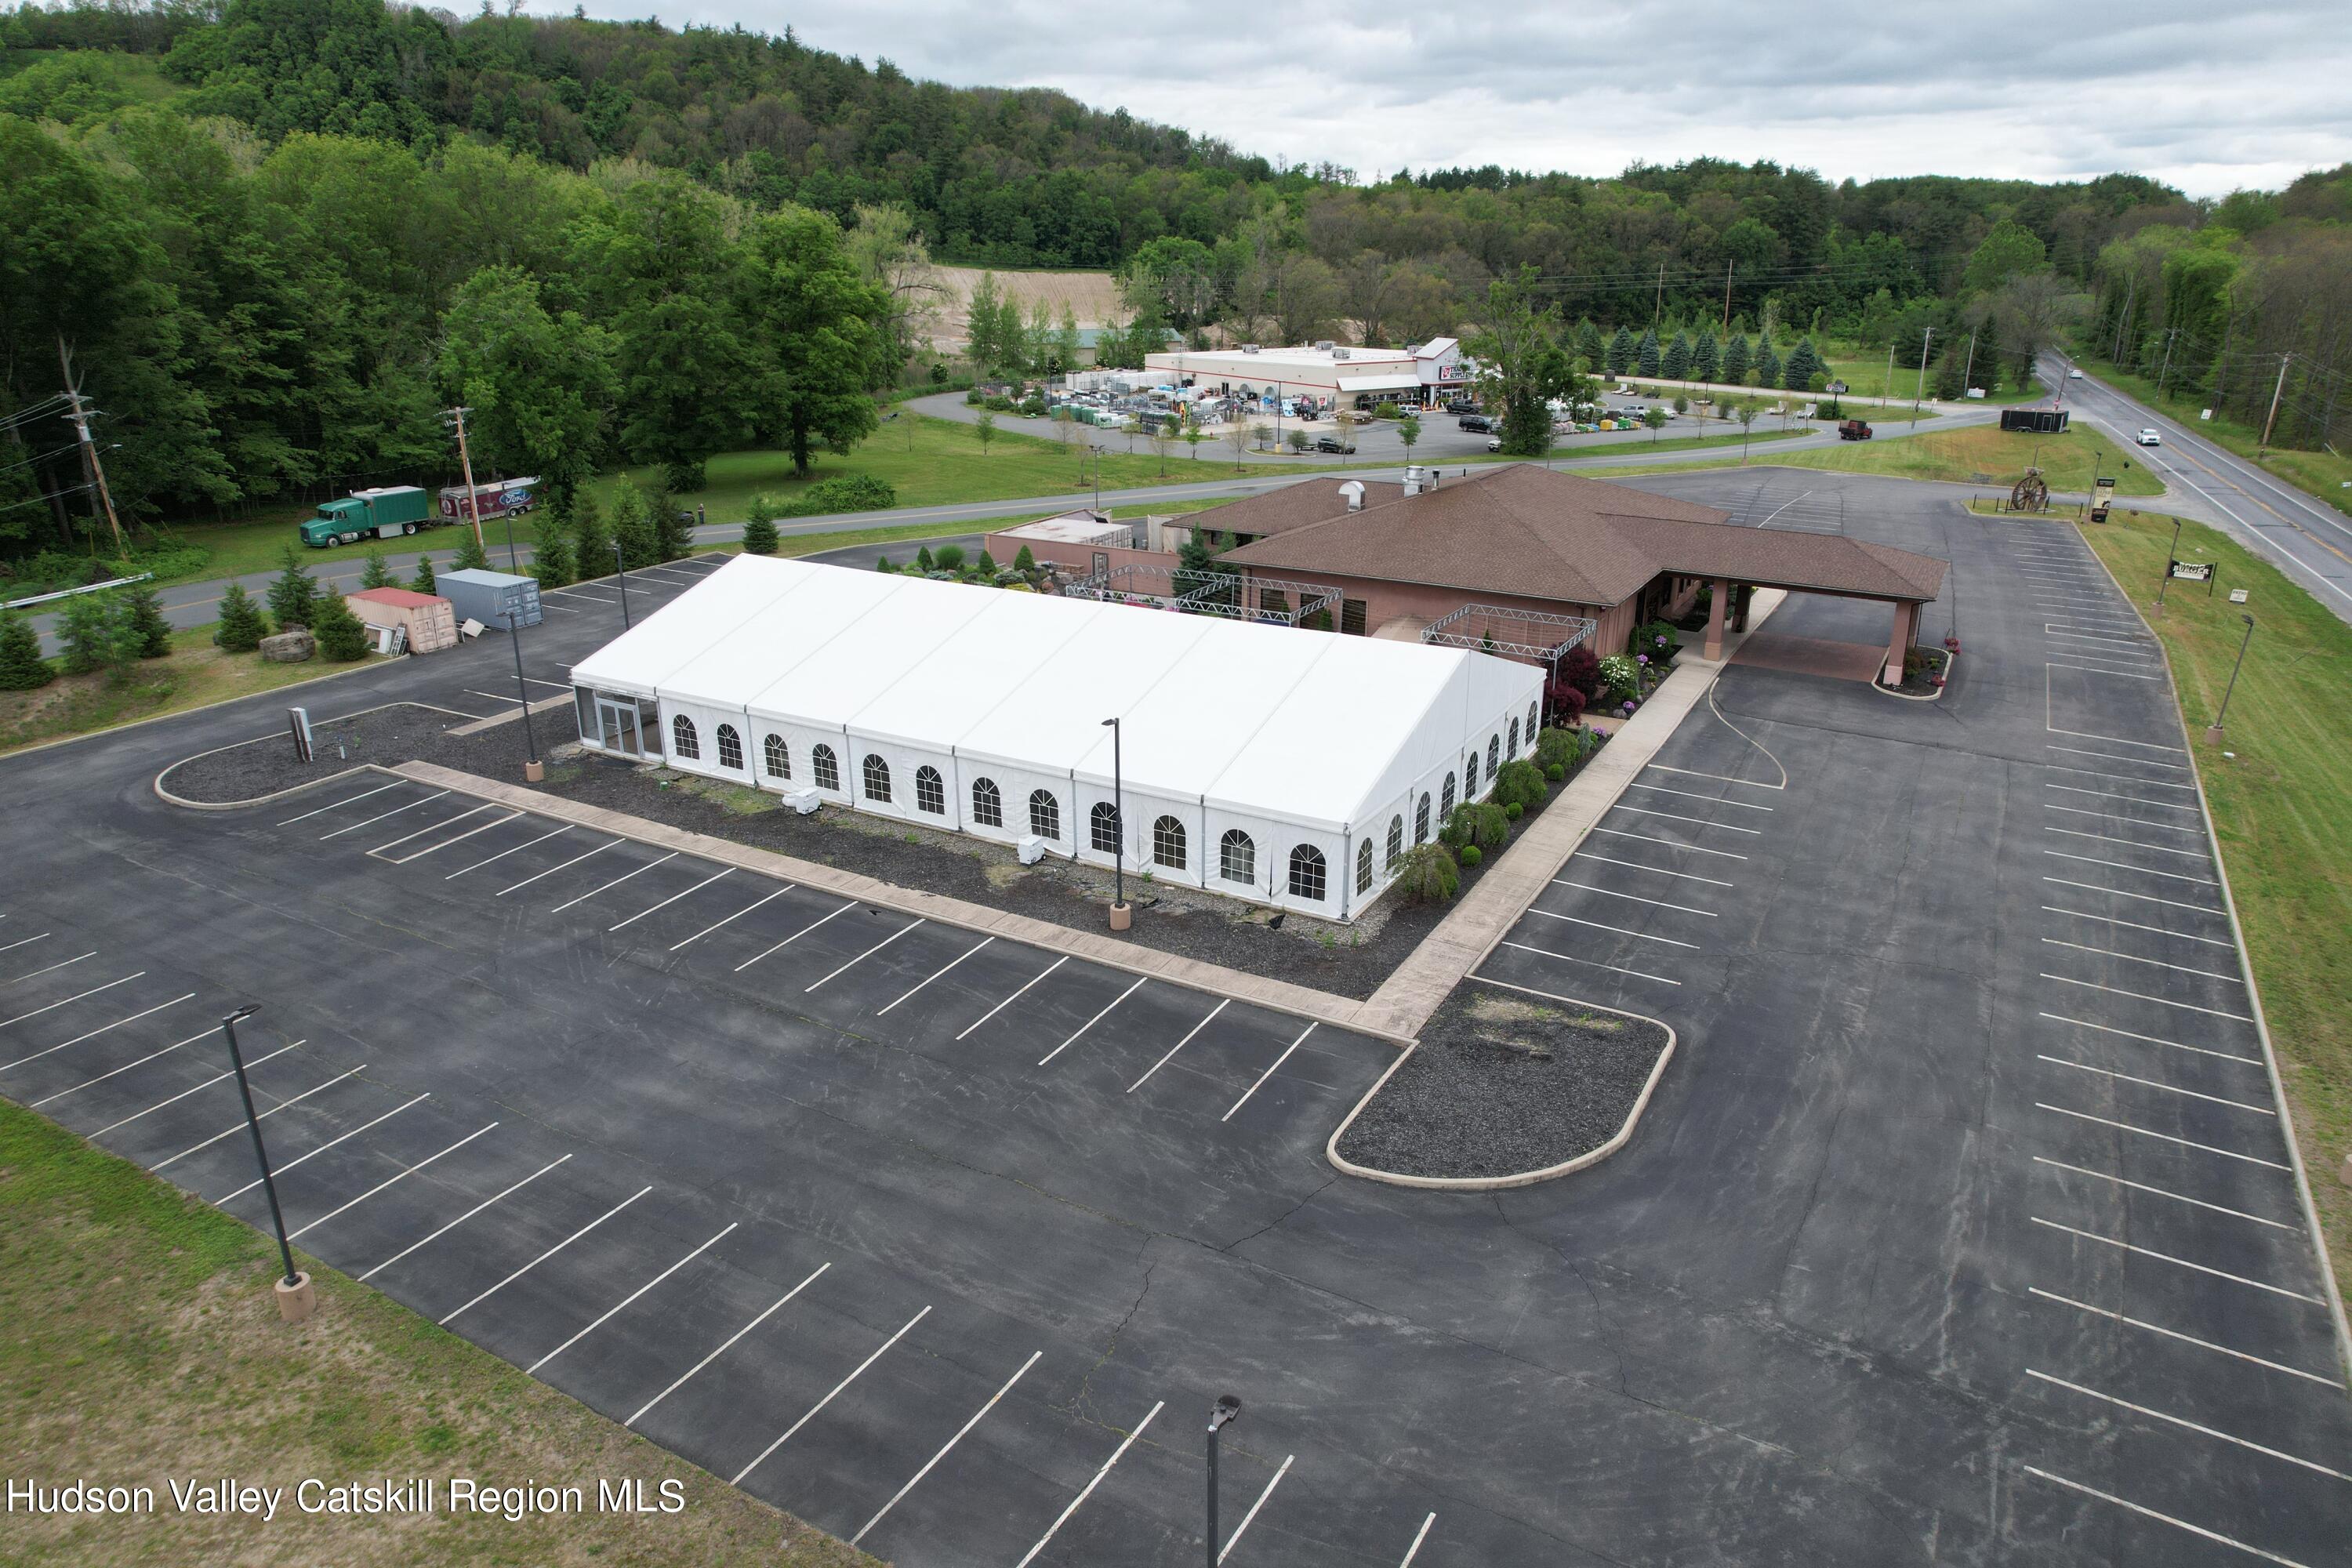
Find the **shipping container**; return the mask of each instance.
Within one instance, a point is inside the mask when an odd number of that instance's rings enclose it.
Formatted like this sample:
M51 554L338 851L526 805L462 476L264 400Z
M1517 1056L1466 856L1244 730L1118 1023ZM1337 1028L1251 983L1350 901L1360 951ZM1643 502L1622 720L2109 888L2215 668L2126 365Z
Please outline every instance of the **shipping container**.
M396 587L355 590L345 596L348 605L362 624L377 633L397 628L404 636L406 652L424 653L453 647L457 642L457 619L452 603L446 598Z
M475 620L488 629L507 630L510 610L520 626L537 626L543 618L538 584L533 578L486 570L444 571L436 574L436 588L449 600L459 621Z

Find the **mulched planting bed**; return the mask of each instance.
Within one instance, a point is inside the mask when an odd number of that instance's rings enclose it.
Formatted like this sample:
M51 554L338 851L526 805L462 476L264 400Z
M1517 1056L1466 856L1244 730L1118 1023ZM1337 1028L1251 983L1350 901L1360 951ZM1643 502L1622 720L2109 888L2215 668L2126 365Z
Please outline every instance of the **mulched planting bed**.
M1948 676L1952 662L1949 651L1941 647L1921 647L1915 650L1916 658L1906 658L1903 680L1899 686L1888 687L1882 678L1879 683L1882 689L1911 696L1933 696L1939 689L1936 684L1937 678Z
M314 762L305 764L296 758L290 735L284 731L173 764L159 776L163 788L184 799L207 805L232 805L296 787L365 763L390 765L423 759L520 781L524 739L520 724L506 725L477 740L458 741L444 733L447 727L470 722L470 716L418 704L396 703L348 717L313 722ZM569 733L569 721L560 710L539 718L562 721Z
M1395 1174L1445 1178L1500 1178L1547 1169L1595 1149L1614 1136L1630 1113L1670 1037L1664 1025L1600 1009L1576 1007L1466 982L1458 986L1422 1031L1419 1045L1343 1133L1337 1152L1356 1164Z

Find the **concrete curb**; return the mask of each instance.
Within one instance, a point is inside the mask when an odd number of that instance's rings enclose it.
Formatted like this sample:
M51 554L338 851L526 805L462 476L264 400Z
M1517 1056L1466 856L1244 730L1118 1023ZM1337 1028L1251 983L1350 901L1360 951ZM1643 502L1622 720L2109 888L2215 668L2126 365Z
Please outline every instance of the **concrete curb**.
M2204 784L2202 767L2193 768L2200 815L2238 953L2263 1055L2276 1116L2284 1131L2298 1197L2323 1282L2336 1338L2339 1380L2352 1390L2352 1330L2313 1196L2294 1116L2278 1070L2276 1053ZM2186 751L2195 760L2199 755L2179 697L2181 688L2160 635L2096 550L2084 539L2084 548L2148 632L2165 661Z
M421 761L411 761L385 770L406 778L644 843L693 854L712 861L978 933L1003 937L1140 976L1163 981L1403 1045L1412 1038L1364 1016L1368 1006L1361 1002L936 894L887 883L874 878L681 829Z
M373 769L389 773L392 770L383 764L365 763L249 799L218 803L197 802L177 795L165 787L163 781L176 769L205 757L278 738L278 731L217 746L173 761L158 772L151 784L156 795L166 803L184 809L205 811L233 810L268 803L357 773ZM415 707L464 717L459 711L409 699L399 699L317 721L318 725L332 724L397 707Z
M303 689L325 680L381 668L394 661L372 656L342 668L326 671L278 687L224 699L72 735L64 736L0 752L0 762L93 740L133 729L180 719L217 709Z
M1416 1039L1360 1100L1327 1142L1326 1157L1334 1167L1348 1175L1393 1185L1435 1191L1489 1192L1535 1184L1580 1172L1612 1155L1629 1142L1679 1043L1676 1032L1662 1020L1601 1005L1575 1000L1572 1005L1656 1025L1666 1031L1667 1040L1634 1102L1619 1129L1602 1143L1564 1162L1537 1170L1492 1177L1438 1178L1387 1172L1352 1163L1339 1153L1339 1142L1352 1123L1421 1046ZM1478 980L1483 984L1559 1000L1565 999L1498 981Z

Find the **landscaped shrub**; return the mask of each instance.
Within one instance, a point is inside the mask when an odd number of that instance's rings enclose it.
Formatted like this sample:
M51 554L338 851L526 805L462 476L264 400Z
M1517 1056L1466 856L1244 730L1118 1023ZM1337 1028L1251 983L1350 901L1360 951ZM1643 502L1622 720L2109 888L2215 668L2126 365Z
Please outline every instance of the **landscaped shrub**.
M257 649L262 637L268 634L268 626L259 609L241 584L232 582L221 600L220 617L213 640L216 646L228 652L251 652Z
M1475 845L1465 845L1458 852L1459 863L1462 868L1472 868L1480 864L1483 858L1483 852Z
M1442 826L1439 840L1453 849L1490 850L1505 843L1510 828L1503 809L1491 803L1465 803L1455 808ZM1463 864L1473 864L1465 856Z
M1460 881L1459 868L1451 851L1442 844L1431 843L1415 847L1398 858L1394 880L1402 897L1413 903L1439 902L1452 898L1458 891Z
M774 519L777 514L776 503L770 497L759 496L751 501L742 537L742 546L747 554L773 555L778 550L781 541Z
M815 482L798 494L785 498L768 498L772 507L772 518L791 518L888 509L896 505L895 489L888 482L870 475L857 474L832 478Z
M1589 701L1586 691L1562 681L1553 681L1548 685L1546 694L1549 706L1555 720L1564 725L1572 726L1579 724Z
M933 565L936 570L953 573L961 571L966 560L966 553L961 545L949 544L941 547L933 557Z
M1491 798L1507 812L1514 806L1531 807L1546 797L1549 788L1541 771L1532 763L1522 757L1503 763L1495 775Z
M1620 653L1608 656L1598 662L1598 674L1609 698L1620 703L1637 698L1639 692L1641 666L1633 656Z
M171 629L153 589L144 584L121 591L125 623L124 633L142 660L166 657L172 652Z
M340 592L331 584L315 604L310 626L320 653L331 661L348 662L363 658L370 651L370 633L351 610Z
M284 545L280 557L281 572L268 589L268 601L272 618L279 630L310 626L312 605L317 594L316 584L298 554L294 544Z
M526 569L543 588L561 588L574 581L576 572L570 538L561 531L551 528L535 547L533 563Z
M1565 767L1573 764L1581 755L1577 730L1570 727L1550 727L1540 731L1537 740L1535 757L1538 763L1548 769L1555 765Z
M1670 622L1659 620L1637 627L1632 637L1630 651L1649 657L1654 663L1671 660L1679 650L1679 629Z
M1516 821L1521 818L1524 814L1523 806L1517 802L1514 801L1504 808L1507 816L1511 820Z
M1544 770L1546 777L1552 782L1561 782L1566 777L1566 767L1559 763L1553 763L1546 766Z
M416 571L410 584L413 590L422 594L437 595L437 584L432 563L428 556L420 555Z
M130 631L128 618L111 594L86 594L67 601L58 616L58 630L65 674L82 676L103 668L118 678L138 658L138 640Z
M1557 679L1560 684L1579 689L1589 699L1597 696L1601 689L1597 656L1588 644L1580 643L1561 657L1558 668Z
M38 635L29 623L14 615L0 613L0 689L14 690L33 689L47 684L55 678L55 671L41 654Z
M1384 401L1376 405L1371 411L1373 418L1394 419L1400 417L1401 412L1399 405L1395 402Z

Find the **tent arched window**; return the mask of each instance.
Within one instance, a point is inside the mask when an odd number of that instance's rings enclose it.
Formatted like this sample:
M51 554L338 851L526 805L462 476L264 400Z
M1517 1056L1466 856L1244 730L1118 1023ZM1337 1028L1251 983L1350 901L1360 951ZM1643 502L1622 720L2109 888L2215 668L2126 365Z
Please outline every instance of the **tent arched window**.
M1060 812L1057 799L1050 790L1041 788L1033 792L1029 802L1031 830L1034 836L1058 842Z
M892 799L890 771L887 763L877 753L868 753L862 763L864 790L867 799L880 803L890 803Z
M1254 883L1255 879L1255 845L1249 835L1238 828L1229 830L1223 836L1220 845L1220 875L1224 880L1244 884Z
M1455 782L1453 774L1450 771L1445 776L1442 784L1438 812L1441 822L1452 815L1455 804Z
M839 770L835 754L829 745L820 744L812 749L811 763L814 781L819 789L838 792L840 788Z
M1519 721L1515 716L1510 722L1508 736L1508 754L1516 758L1519 750L1521 730Z
M719 767L732 770L740 770L744 764L740 732L732 724L720 724L715 733L717 758Z
M1356 876L1356 890L1360 893L1369 891L1374 877L1374 848L1371 841L1367 837L1359 846L1357 855Z
M937 768L926 764L919 768L916 776L917 808L927 814L943 816L945 811L943 778Z
M1479 756L1475 748L1469 754L1465 768L1465 798L1474 800L1477 798L1479 787Z
M1500 735L1490 735L1486 752L1486 768L1489 777L1498 769L1500 762Z
M1001 789L992 780L982 777L975 780L972 786L972 815L974 822L979 825L1001 828L1004 826Z
M698 731L693 721L683 713L674 716L672 723L673 751L677 757L691 760L699 760L700 754Z
M1386 837L1384 866L1392 866L1403 852L1403 818L1400 814L1392 816Z
M765 737L763 746L765 772L772 777L786 781L792 778L788 744L782 735L772 733Z
M1531 701L1528 713L1526 724L1526 734L1530 747L1534 746L1539 726L1538 710L1538 703Z
M1172 816L1163 816L1155 821L1153 828L1153 860L1156 865L1177 870L1185 869L1187 862L1187 834L1182 821Z
M1417 846L1427 842L1430 835L1431 818L1431 797L1425 791L1419 798L1415 811L1414 842Z
M1090 841L1092 848L1098 852L1118 857L1120 853L1120 826L1117 807L1111 802L1098 802L1090 810Z
M1292 897L1318 902L1322 902L1326 895L1326 858L1319 849L1310 845L1301 844L1294 847L1289 858L1288 888Z

